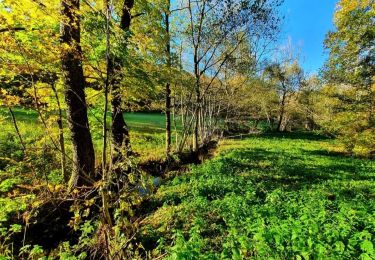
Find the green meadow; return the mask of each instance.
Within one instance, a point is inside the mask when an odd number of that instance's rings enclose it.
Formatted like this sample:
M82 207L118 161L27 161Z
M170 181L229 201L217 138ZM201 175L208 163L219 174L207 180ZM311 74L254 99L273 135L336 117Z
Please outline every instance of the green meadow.
M312 134L296 134L263 135L242 140L228 140L222 141L214 157L201 165L193 166L188 173L167 180L151 199L155 209L146 217L139 238L144 244L154 249L157 255L167 253L173 259L374 259L375 227L375 161L349 157L335 150L336 141Z
M164 154L165 118L164 114L160 112L131 112L123 114L129 128L131 136L133 136L132 149L140 156L141 160L158 159L162 158ZM58 129L55 121L49 122L49 130L46 131L42 123L38 118L38 113L34 110L22 108L14 108L13 111L22 137L28 142L33 142L45 134L56 138ZM89 109L90 126L92 130L93 141L95 147L99 152L102 148L102 135L101 110L97 109ZM0 108L0 122L1 128L0 139L0 143L6 142L11 134L13 142L19 142L15 136L15 131L9 111L5 108ZM65 138L69 144L69 136L66 130ZM181 129L178 123L177 132Z

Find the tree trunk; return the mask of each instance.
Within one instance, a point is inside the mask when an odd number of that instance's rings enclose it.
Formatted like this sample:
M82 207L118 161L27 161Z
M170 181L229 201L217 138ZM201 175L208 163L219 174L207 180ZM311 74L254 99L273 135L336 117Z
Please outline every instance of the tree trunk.
M166 126L166 130L165 128L166 134L166 153L167 157L168 157L170 153L171 143L171 94L170 83L169 81L166 85L165 92L165 106ZM165 22L167 38L166 52L167 58L167 66L169 74L168 81L170 80L171 64L171 54L170 33L170 23L169 18L170 0L168 0L168 9L166 13L165 14Z
M284 91L282 96L280 112L278 125L277 127L277 131L279 132L283 131L282 126L282 125L284 118L285 109L286 95L286 91Z
M114 58L114 64L111 64L109 70L108 69L109 76L112 80L112 91L113 97L111 102L112 108L112 140L114 148L116 154L113 159L114 164L115 163L122 158L130 154L130 138L128 128L126 124L123 116L122 101L121 94L119 91L119 82L115 78L116 72L120 71L122 67L122 61L117 57ZM132 16L130 12L134 4L134 0L124 0L121 18L120 27L126 34L129 30ZM125 42L127 36L124 34ZM124 149L126 150L124 155Z
M21 133L20 133L16 118L15 117L13 110L12 111L11 107L8 107L9 112L10 112L13 124L16 131L16 133L19 139L20 143L22 147L23 152L23 156L27 155L26 154L26 146L22 137Z
M128 156L130 153L130 138L128 128L125 122L123 115L123 110L121 106L122 100L120 94L118 92L119 86L113 83L112 88L113 95L111 103L112 107L112 138L113 142L114 150L116 154L114 157L113 162L115 163L124 157ZM124 149L126 150L124 154Z
M66 161L65 142L64 134L63 121L63 114L60 102L55 84L56 83L51 83L51 86L54 93L58 108L58 118L57 122L59 131L59 140L61 159L61 165L62 175L66 183L68 182L70 177L66 169Z
M84 90L85 84L82 63L82 52L80 44L80 19L79 14L80 4L80 0L62 0L61 5L61 13L62 17L61 26L61 42L63 46L70 46L67 48L63 47L61 56L62 68L65 86L65 98L67 106L67 117L71 134L73 149L73 171L69 183L69 189L79 186L91 184L90 177L93 176L95 169L95 157L87 113L87 107Z
M194 117L193 141L193 153L197 153L199 148L199 125L200 105L200 76L199 67L198 54L198 50L197 46L195 46L194 51L194 72L196 80L195 85L196 104L195 105L193 118Z
M177 150L178 140L179 140L178 137L177 123L176 118L176 105L177 107L176 100L176 96L174 96L173 99L173 104L171 114L172 112L173 118L173 122L175 137L175 146ZM176 84L175 87L176 89Z
M104 101L103 126L103 140L102 163L102 179L103 183L101 188L102 204L102 212L103 214L102 223L107 225L112 226L112 219L109 210L109 198L108 189L110 181L109 174L111 169L107 168L107 124L108 102L108 98L110 83L110 74L108 73L111 66L111 61L110 52L111 48L110 35L110 23L111 13L109 0L104 1L106 13L106 66L107 72L104 89Z
M167 82L165 92L166 90L165 96L166 94L165 100L166 112L165 110L166 122L166 155L169 156L171 148L171 95L170 83L168 83Z

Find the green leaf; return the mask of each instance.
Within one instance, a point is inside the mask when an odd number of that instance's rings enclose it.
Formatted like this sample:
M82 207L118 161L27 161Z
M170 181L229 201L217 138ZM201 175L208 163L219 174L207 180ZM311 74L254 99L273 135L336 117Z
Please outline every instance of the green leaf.
M360 246L360 247L362 250L362 251L367 253L371 255L374 253L373 243L371 241L367 240L366 240L362 242Z
M337 241L335 244L335 251L339 252L340 253L344 252L345 250L345 244L341 241Z

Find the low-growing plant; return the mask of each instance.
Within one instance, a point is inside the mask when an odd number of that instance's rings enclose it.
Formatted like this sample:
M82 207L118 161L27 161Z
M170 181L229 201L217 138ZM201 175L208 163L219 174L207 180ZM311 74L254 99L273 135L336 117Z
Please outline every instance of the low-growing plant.
M157 230L161 237L157 255L165 253L172 259L311 259L370 259L375 257L373 246L375 242L375 204L373 200L375 193L375 161L345 156L330 150L335 140L317 136L284 134L276 136L270 135L238 141L223 141L215 158L201 165L195 166L186 174L169 181L158 190L153 199L164 205L146 219L142 233L146 238L149 230Z

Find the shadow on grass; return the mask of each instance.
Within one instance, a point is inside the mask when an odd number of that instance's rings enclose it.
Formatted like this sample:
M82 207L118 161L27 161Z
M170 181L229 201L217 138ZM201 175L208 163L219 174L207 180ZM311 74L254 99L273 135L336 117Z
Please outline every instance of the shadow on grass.
M132 131L140 133L155 134L160 134L165 132L166 131L162 128L155 127L151 125L147 124L147 125L145 124L143 125L129 124L129 130Z
M348 157L351 155L349 154L344 152L340 152L324 150L315 150L311 151L305 151L305 153L306 153L313 156L318 156L335 157L341 159L345 158L343 157Z
M328 140L332 139L332 138L326 135L318 134L319 133L305 132L267 132L269 133L264 133L259 136L260 138L269 139L277 138L280 139L302 140L313 140L317 141L322 140Z
M225 166L222 173L229 173L228 168L234 173L241 173L246 175L257 183L262 181L267 189L271 189L282 188L288 190L294 190L303 188L313 184L319 184L331 180L375 181L374 165L365 161L359 161L358 159L346 158L335 153L331 154L327 154L322 150L320 154L315 151L306 151L300 154L290 153L280 153L258 148L259 149L241 149L233 151L229 156L222 159ZM306 160L306 152L309 156Z
M357 159L326 151L315 151L303 150L305 144L299 144L299 147L287 146L278 149L268 150L262 147L237 147L222 154L198 167L188 174L166 183L167 188L157 195L154 201L155 210L162 205L169 209L173 209L173 213L161 211L164 215L173 214L173 221L168 228L186 230L185 222L190 224L191 216L199 215L205 220L206 226L199 230L206 241L216 241L209 246L222 248L220 242L216 244L219 237L225 236L228 229L226 218L231 218L227 213L234 212L238 221L260 216L264 218L266 223L275 212L263 211L262 205L268 205L263 209L281 207L279 216L294 217L288 210L292 208L304 210L305 202L324 199L324 206L327 211L335 212L339 210L335 201L344 200L348 201L359 198L367 198L365 203L370 204L375 197L374 187L375 175L375 166L372 161ZM168 233L152 227L150 234L139 237L140 241L145 241L146 247L151 250L155 248L160 237L167 237L168 244L173 242ZM285 137L292 139L315 140L324 140L324 137L296 134ZM302 201L287 203L289 198L294 199L305 196ZM159 222L161 216L157 214L154 220ZM263 138L281 137L278 135L271 137L268 135ZM275 142L273 149L280 143ZM369 205L369 212L374 207ZM278 196L281 192L285 196ZM258 211L258 214L250 213ZM231 200L235 200L232 205ZM359 201L363 203L363 199Z
M26 109L15 107L17 108L13 108L14 116L15 114L16 120L23 122L32 123L38 122L37 121L38 117L38 113L35 111L30 109ZM10 118L11 116L7 108L3 107L0 107L0 115L4 116L9 117L9 120L11 120Z
M371 161L344 157L316 154L316 151L293 150L291 151L272 151L261 148L238 148L226 154L220 156L204 165L202 169L197 169L196 174L186 178L183 182L189 185L198 187L199 194L209 200L224 198L228 194L234 193L241 196L245 190L250 190L256 187L257 195L260 199L264 199L267 193L271 192L276 189L281 189L285 191L297 191L303 189L315 189L314 185L325 185L331 183L336 183L335 186L340 188L341 183L369 181L371 183L375 181L375 166ZM179 204L186 195L182 195L177 194L173 204Z

